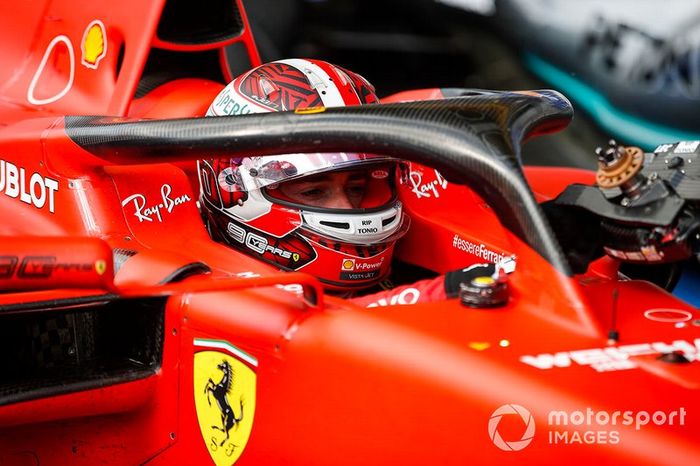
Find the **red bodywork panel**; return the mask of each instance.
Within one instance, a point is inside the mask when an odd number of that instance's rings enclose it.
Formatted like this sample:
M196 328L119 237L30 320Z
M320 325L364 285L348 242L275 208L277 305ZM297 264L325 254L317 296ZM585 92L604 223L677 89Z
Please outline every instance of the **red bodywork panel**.
M342 299L323 295L318 281L305 274L287 274L210 240L195 204L198 196L194 162L124 166L108 164L84 151L64 134L62 114L105 114L143 118L201 116L224 84L197 78L173 80L135 100L133 96L153 45L163 45L154 35L164 1L78 2L77 1L24 2L24 10L4 17L0 118L0 210L3 220L0 235L24 238L2 244L1 256L61 255L58 244L35 236L64 238L66 245L89 236L95 249L83 249L87 263L105 259L108 272L112 257L99 254L107 244L118 259L113 280L55 282L69 288L21 292L13 285L0 298L0 327L17 318L45 313L78 313L106 303L136 303L157 297L162 352L151 372L123 372L130 376L38 392L0 393L0 465L189 464L528 464L578 463L633 464L695 464L700 460L700 384L698 311L649 283L616 280L616 263L602 258L584 276L565 277L503 227L484 200L465 187L449 182L432 168L412 164L399 194L413 225L395 252L402 261L441 273L515 253L518 267L510 277L511 295L507 306L491 310L466 308L457 301L362 309ZM555 197L570 182L593 182L593 173L573 169L530 167L524 170L539 200ZM104 25L106 52L95 68L81 64L87 26L97 19ZM676 413L675 423L624 424L623 412ZM586 411L620 413L617 424L576 422ZM227 43L243 42L254 66L260 62L243 11L243 34ZM402 94L386 101L442 97L438 89ZM660 353L681 350L691 362L671 363L658 360ZM505 416L499 407L515 404L526 408L533 417ZM552 424L559 412L569 413L570 425ZM620 341L608 343L608 330L620 330ZM136 323L122 335L143 331ZM90 41L94 62L100 46ZM221 396L225 379L232 388Z

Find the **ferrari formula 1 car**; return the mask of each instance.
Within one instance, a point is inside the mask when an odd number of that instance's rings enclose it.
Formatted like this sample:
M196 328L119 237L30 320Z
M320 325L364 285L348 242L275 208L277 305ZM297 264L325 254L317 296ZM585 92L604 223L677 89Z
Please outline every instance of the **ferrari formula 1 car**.
M241 2L216 2L220 14L203 16L195 2L125 0L109 6L66 0L44 0L2 17L4 46L0 111L0 211L4 220L0 248L0 465L162 464L549 464L570 461L628 464L696 464L699 460L700 312L648 281L620 278L637 274L620 268L620 262L661 264L686 260L697 253L698 143L684 142L661 147L651 154L615 146L602 150L599 174L565 168L522 168L519 145L528 138L564 128L573 115L569 101L554 91L503 92L436 89L397 94L376 105L214 118L200 118L227 78L259 61ZM466 284L459 298L416 305L410 292L370 309L325 293L318 280L302 272L284 273L211 240L198 210L194 161L206 154L237 156L344 150L377 153L404 158L409 164L399 195L413 224L396 251L397 267L437 274L472 264L514 258L517 268L505 278Z

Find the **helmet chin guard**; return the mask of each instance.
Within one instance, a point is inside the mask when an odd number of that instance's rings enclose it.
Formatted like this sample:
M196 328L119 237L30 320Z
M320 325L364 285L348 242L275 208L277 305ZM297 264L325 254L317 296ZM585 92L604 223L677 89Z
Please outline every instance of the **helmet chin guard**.
M363 245L370 245L382 242L395 241L405 234L408 222L407 217L402 212L401 202L397 201L392 205L381 211L374 213L341 213L301 211L305 227L323 236L352 244Z

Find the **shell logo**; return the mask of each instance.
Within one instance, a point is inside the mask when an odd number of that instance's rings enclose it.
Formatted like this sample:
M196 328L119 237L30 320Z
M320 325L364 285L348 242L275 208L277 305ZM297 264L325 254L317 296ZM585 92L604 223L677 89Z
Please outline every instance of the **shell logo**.
M353 270L355 266L355 260L353 259L347 259L347 258L343 260L342 265L342 270Z
M82 54L82 58L81 63L85 66L92 69L97 69L100 61L106 54L107 50L106 30L104 24L99 20L94 20L87 26L83 35L81 46Z

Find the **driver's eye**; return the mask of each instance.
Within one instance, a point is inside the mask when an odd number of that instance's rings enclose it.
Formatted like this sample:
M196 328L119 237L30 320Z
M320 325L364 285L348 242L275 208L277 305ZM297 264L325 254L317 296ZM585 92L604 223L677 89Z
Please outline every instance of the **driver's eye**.
M307 199L318 199L322 198L327 195L327 190L317 187L313 187L315 188L310 188L299 192L299 195Z
M360 183L362 184L351 185L346 188L346 194L350 197L356 198L359 197L363 197L366 189L366 187L364 183Z

